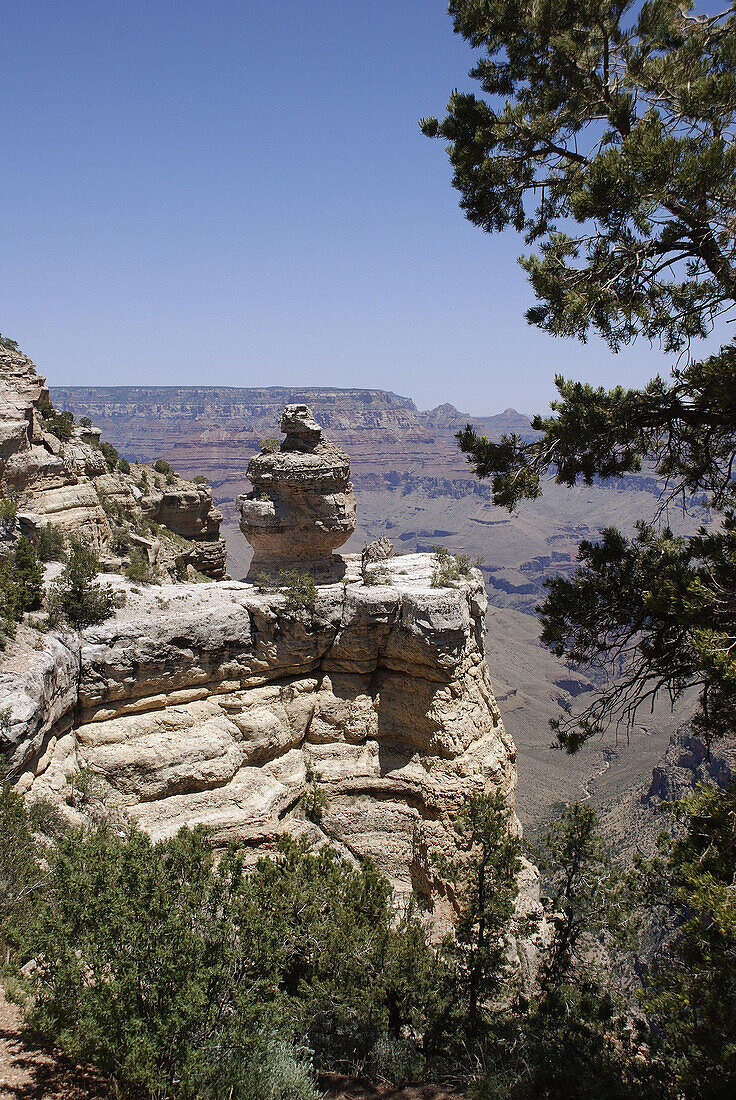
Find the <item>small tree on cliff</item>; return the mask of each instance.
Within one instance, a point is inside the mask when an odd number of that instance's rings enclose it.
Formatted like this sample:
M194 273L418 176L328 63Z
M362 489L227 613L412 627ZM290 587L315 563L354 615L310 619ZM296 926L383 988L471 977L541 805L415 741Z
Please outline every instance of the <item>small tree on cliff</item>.
M459 1012L470 1039L477 1039L481 1032L485 1009L506 989L512 974L509 958L509 935L512 931L515 903L518 891L518 875L521 868L521 840L513 829L508 803L500 791L493 794L472 794L458 816L455 824L459 857L450 861L441 857L437 861L438 869L444 877L455 884L457 916L455 939L446 945L446 956L454 972L456 993L452 1011Z
M95 581L100 567L95 553L77 540L72 540L66 565L57 582L52 588L49 598L49 612L52 620L62 618L75 628L80 629L103 621L112 614L116 606L116 596L110 585L102 585Z
M481 52L472 72L487 98L454 92L445 119L422 119L425 135L445 137L466 217L491 234L513 226L537 252L521 259L538 301L526 318L552 334L584 338L595 331L615 350L641 335L661 342L666 352L683 352L736 305L736 4L715 15L694 15L690 5L670 0L586 0L572 5L563 0L451 0L455 31ZM555 579L542 608L543 640L560 656L603 673L625 669L580 716L557 721L558 740L571 752L613 718L631 720L638 705L665 690L674 698L693 686L700 689L699 727L708 736L732 731L736 724L736 528L733 472L736 458L736 345L731 343L700 363L687 358L667 382L658 376L642 389L598 389L558 377L552 416L533 419L539 438L526 443L513 434L494 444L468 427L457 439L480 477L493 477L493 501L512 509L523 497L535 498L548 471L562 484L620 476L650 461L665 479L667 498L701 492L725 515L722 530L679 540L659 525L642 524L632 540L611 528L599 545L581 544L579 570L570 580Z

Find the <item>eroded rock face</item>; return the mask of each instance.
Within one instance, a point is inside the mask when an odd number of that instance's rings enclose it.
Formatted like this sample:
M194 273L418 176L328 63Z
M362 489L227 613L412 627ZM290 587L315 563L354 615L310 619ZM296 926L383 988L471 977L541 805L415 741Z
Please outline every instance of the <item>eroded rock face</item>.
M241 515L241 530L255 550L247 578L255 578L261 573L275 577L283 570L305 571L320 579L328 579L341 573L341 562L332 553L348 540L356 525L356 504L350 480L350 463L347 455L323 438L322 430L305 404L286 405L279 426L286 436L278 450L265 450L249 461L247 472L254 491L237 499Z
M0 699L13 712L16 775L30 798L48 796L74 815L67 802L75 769L88 768L98 777L104 805L138 823L155 838L173 835L182 825L204 824L219 845L236 838L261 850L272 846L283 831L306 832L317 843L328 840L347 854L372 856L400 896L415 888L440 915L449 905L436 871L432 853L453 854L453 816L472 790L500 790L512 801L516 778L514 745L505 732L494 699L483 648L485 593L478 573L455 588L432 588L430 555L411 555L386 561L389 584L363 586L359 559L349 559L344 581L319 587L314 611L289 611L283 594L261 594L250 584L174 585L134 592L121 577L113 583L128 590L127 603L110 622L84 631L74 663L76 685L59 691L61 715L42 729L33 713L48 712L52 687L37 691L31 706L27 691ZM320 821L308 821L300 805L312 776L327 798Z
M20 524L28 513L25 532L33 538L42 524L55 524L79 535L97 552L110 557L114 531L110 521L111 509L120 508L128 519L158 524L191 542L191 546L170 548L169 560L163 563L172 567L177 553L198 570L218 580L226 574L226 546L218 531L223 514L213 506L211 487L176 477L170 486L149 467L146 471L147 483L142 491L137 483L144 467L125 474L117 470L111 474L100 446L100 431L92 427L74 426L70 439L63 441L44 427L41 406L48 403L49 391L30 359L0 340L0 494L12 493L20 502Z

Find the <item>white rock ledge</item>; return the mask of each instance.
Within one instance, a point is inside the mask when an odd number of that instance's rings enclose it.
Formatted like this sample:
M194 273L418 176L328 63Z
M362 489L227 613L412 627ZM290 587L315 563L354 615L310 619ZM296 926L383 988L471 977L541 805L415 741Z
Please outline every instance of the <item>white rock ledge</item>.
M348 559L344 581L318 586L315 610L288 611L285 596L236 582L136 587L119 577L106 579L126 592L126 603L110 621L82 632L78 644L46 635L42 651L26 647L27 673L20 678L10 646L0 678L0 707L10 708L17 780L30 797L49 797L73 817L91 812L129 817L155 838L171 836L183 825L206 825L218 845L237 838L260 850L271 847L283 831L307 832L317 844L328 839L344 852L371 856L401 896L416 888L439 911L448 905L430 853L452 850L452 818L471 790L500 790L512 801L516 777L514 744L503 728L492 691L483 647L486 598L480 574L475 570L454 588L433 588L431 555L407 555L384 562L391 584L364 586L358 560ZM307 820L300 804L312 774L328 800L319 823ZM71 806L73 777L81 767L95 773L94 805Z

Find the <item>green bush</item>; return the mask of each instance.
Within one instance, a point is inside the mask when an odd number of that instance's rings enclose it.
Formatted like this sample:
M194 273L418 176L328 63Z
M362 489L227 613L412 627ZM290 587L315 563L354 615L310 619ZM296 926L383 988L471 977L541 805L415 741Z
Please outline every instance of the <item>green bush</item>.
M11 499L4 497L0 497L0 522L7 523L11 523L16 519L17 513L17 502Z
M118 463L118 469L121 473L126 474L130 474L131 468L129 461L124 458L119 458Z
M82 416L79 421L80 426L87 429L92 427L92 422L90 418L86 416Z
M443 546L437 545L433 547L433 564L432 587L457 587L457 582L471 575L471 570L480 566L483 558L475 558L471 559L469 555L461 554L454 556Z
M158 473L165 475L171 474L173 472L170 463L163 459L157 459L153 465L154 470Z
M48 600L50 618L54 623L63 620L78 629L104 621L114 612L117 602L115 594L109 585L101 585L93 580L99 572L99 564L95 553L76 540L72 540L66 565L59 579L52 588Z
M4 962L18 949L20 942L28 932L28 924L45 877L39 861L36 843L33 837L28 812L22 798L6 780L0 784L0 962Z
M125 567L124 572L126 577L135 583L151 583L153 576L153 571L146 555L142 552L137 550L132 553L130 562Z
M43 592L43 570L34 547L24 535L19 540L12 554L0 560L0 648L4 648L5 640L15 635L15 625L26 611L34 610L41 607Z
M361 575L364 586L387 585L389 586L393 584L393 580L390 571L386 566L379 563L372 566L365 563L361 566Z
M51 524L47 524L42 527L39 536L38 545L37 549L39 560L43 562L64 560L64 535L61 529Z
M286 609L291 610L308 610L313 611L316 603L317 590L314 578L308 573L304 573L297 570L281 570L279 574L280 582L279 586L286 598Z
M245 853L231 846L215 864L204 832L184 829L174 838L157 844L134 830L126 840L100 827L64 834L48 852L50 895L37 903L35 919L24 940L25 957L35 959L29 1015L33 1025L75 1059L91 1062L114 1077L124 1094L157 1097L310 1100L316 1095L307 1044L322 1065L362 1065L383 1035L399 1041L403 1029L422 1031L426 1024L432 954L420 925L409 917L397 922L389 885L369 862L355 868L326 848L312 854L307 841L282 838L275 858L261 858L252 870L245 870Z
M119 456L115 447L110 442L102 440L99 445L99 448L102 453L106 463L110 472L114 471L118 465L119 461Z
M64 411L57 413L54 410L49 417L42 416L42 422L44 430L55 436L62 442L67 442L71 439L74 428L74 419L73 414L69 411Z
M193 480L196 485L203 486L209 486L209 480L203 475L196 475Z
M280 442L277 438L269 437L261 440L259 445L261 452L265 454L274 453L280 450Z

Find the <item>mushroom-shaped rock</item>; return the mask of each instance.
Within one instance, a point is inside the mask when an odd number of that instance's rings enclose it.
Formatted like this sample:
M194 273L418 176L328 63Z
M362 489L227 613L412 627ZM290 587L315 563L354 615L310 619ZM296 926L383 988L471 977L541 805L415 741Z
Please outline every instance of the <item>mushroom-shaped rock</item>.
M286 405L279 424L286 437L278 450L266 449L249 461L247 473L254 491L238 498L242 532L255 550L247 578L252 579L262 574L275 578L283 569L308 572L318 579L330 580L342 572L342 559L332 553L349 539L356 527L356 503L350 480L350 465L348 456L323 437L321 428L305 404Z

